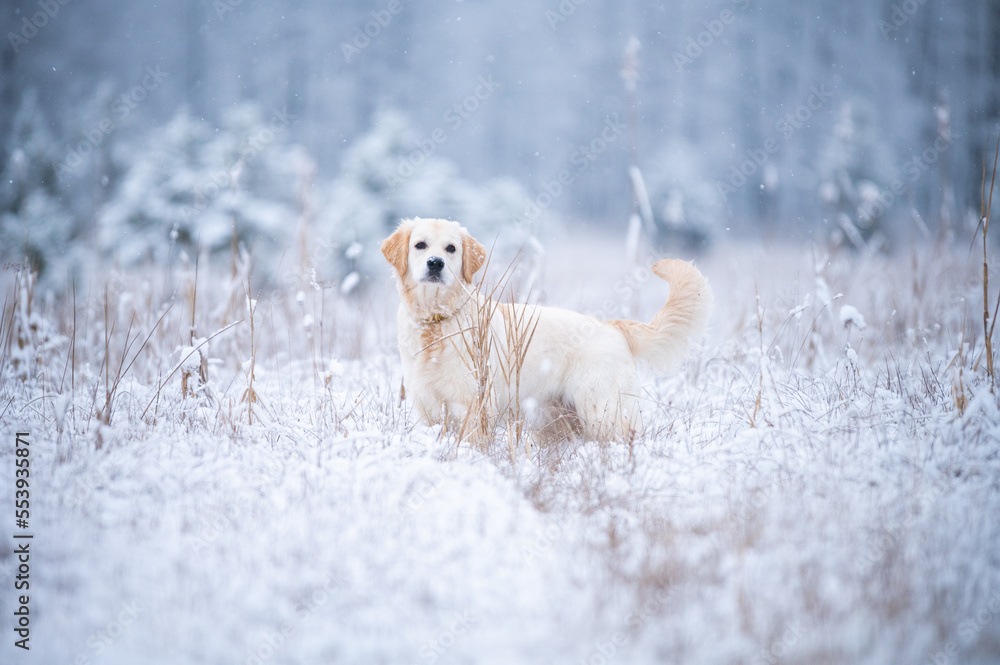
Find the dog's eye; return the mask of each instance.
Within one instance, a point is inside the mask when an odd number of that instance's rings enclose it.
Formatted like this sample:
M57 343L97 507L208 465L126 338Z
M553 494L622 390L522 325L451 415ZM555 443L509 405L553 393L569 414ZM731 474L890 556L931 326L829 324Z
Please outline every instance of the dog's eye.
M417 243L416 242L415 248L419 250L421 250L426 249L427 245L425 241L421 241Z
M456 249L455 245L451 244L450 244L446 247L446 251L450 253L455 253Z

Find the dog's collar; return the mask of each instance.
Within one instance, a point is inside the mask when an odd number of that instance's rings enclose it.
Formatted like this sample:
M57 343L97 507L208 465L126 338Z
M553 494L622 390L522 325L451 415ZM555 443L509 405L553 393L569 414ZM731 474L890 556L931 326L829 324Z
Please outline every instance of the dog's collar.
M440 323L450 318L453 315L448 315L439 313L435 313L424 319L424 323L433 324Z
M424 324L439 324L453 317L466 306L471 296L467 296L466 298L457 308L450 312L446 313L434 313L421 319L420 322Z

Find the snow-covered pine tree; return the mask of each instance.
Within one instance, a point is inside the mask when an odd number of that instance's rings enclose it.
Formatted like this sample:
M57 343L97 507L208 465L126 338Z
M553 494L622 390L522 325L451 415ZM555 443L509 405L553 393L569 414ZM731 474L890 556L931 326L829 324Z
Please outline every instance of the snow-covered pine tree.
M21 263L27 261L45 285L66 285L65 272L54 276L52 266L58 264L64 272L76 263L68 259L77 221L64 203L64 194L56 171L61 157L58 145L47 127L47 119L38 106L35 90L29 90L24 95L13 120L9 155L0 177L0 259L5 263Z
M703 251L717 234L719 222L723 217L723 203L715 185L705 176L708 171L703 152L687 140L678 138L668 142L667 146L658 153L647 173L647 186L657 229L657 245L675 250L679 246L688 251Z
M116 161L127 165L119 186L98 214L100 249L126 264L165 260L176 246L189 249L197 245L213 254L230 253L234 220L239 241L249 246L261 265L270 266L293 241L299 215L297 195L298 160L302 152L286 144L288 116L278 111L265 118L255 106L243 105L226 112L219 128L214 130L206 121L194 118L185 110L178 113L167 125L144 138L140 143L116 151Z
M857 249L878 248L885 240L884 220L894 198L888 195L892 175L886 146L880 136L875 123L873 110L864 102L853 100L842 105L831 135L819 154L817 169L820 181L819 198L835 214L833 240L837 244L847 243Z
M377 247L389 235L401 219L411 217L438 217L459 221L489 247L496 237L504 239L506 246L497 248L499 253L512 255L525 245L529 255L540 245L529 243L539 220L523 215L530 202L521 184L509 179L500 179L478 186L460 177L454 164L437 153L444 141L437 140L433 131L424 136L415 129L404 114L394 109L383 109L376 113L370 130L353 144L344 156L340 174L328 191L318 223L323 242L333 248L332 254L339 257L338 279L357 285L366 277L383 271L384 261Z

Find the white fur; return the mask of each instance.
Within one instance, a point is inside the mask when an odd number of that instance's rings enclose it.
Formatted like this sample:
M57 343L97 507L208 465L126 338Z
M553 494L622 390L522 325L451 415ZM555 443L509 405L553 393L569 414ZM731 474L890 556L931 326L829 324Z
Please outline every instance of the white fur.
M383 243L383 252L396 269L401 302L398 317L398 335L406 390L421 417L429 423L446 422L469 430L480 422L492 422L518 405L531 412L530 404L574 411L585 438L602 440L629 437L642 425L638 399L637 360L647 363L655 372L669 371L686 352L690 337L702 331L710 312L712 297L706 280L692 265L679 261L659 261L653 271L671 282L671 297L650 325L631 321L604 321L564 309L529 305L496 303L481 295L470 279L485 261L485 250L459 224L442 220L415 219L402 222L396 232ZM517 337L530 340L518 374L510 355ZM435 282L428 281L428 259L443 258L447 277ZM489 387L484 420L480 411L483 382ZM480 377L476 368L488 367L486 377ZM476 356L488 353L488 365Z

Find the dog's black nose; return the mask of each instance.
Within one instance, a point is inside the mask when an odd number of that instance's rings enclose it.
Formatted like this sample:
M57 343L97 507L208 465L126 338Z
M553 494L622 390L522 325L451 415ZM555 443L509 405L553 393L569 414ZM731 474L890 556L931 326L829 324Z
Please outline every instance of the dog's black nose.
M439 257L432 257L427 260L427 267L430 272L439 272L443 270L445 264L443 259Z

